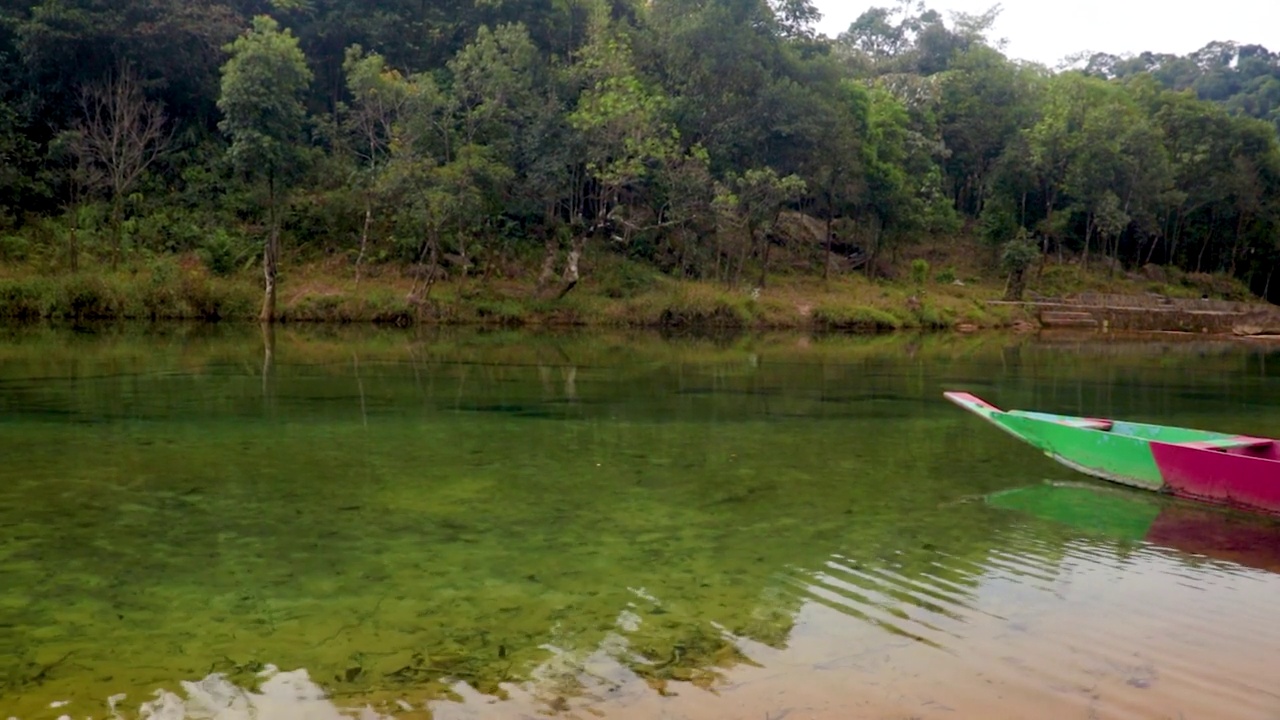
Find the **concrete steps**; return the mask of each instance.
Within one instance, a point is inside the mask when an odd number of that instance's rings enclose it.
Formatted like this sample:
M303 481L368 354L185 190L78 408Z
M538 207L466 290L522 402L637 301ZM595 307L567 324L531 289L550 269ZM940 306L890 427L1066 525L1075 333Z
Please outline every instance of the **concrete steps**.
M1095 328L1098 326L1098 322L1091 313L1072 311L1043 311L1040 315L1040 321L1043 327Z

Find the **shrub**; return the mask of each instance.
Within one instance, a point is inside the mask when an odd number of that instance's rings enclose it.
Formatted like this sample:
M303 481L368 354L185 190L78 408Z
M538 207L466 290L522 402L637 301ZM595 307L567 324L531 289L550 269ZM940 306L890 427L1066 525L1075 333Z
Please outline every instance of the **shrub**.
M917 285L923 285L928 281L930 266L928 262L920 257L911 262L911 274L912 282Z
M124 304L120 295L102 279L89 276L78 275L70 277L62 288L62 292L56 297L50 314L56 317L79 320L88 319L108 319L121 317Z
M42 317L48 313L50 288L46 282L41 280L0 280L0 317L9 319L32 320Z
M662 327L677 328L744 328L751 324L752 315L747 305L749 301L722 293L681 292L667 301L662 308L657 318L657 324Z
M4 235L0 237L0 260L11 262L20 262L26 260L30 251L30 244L25 238L15 235Z
M217 276L225 277L235 272L249 257L249 250L244 242L230 234L222 228L218 228L205 238L201 245L199 253L204 263L211 273Z
M864 332L876 332L896 330L902 326L902 321L888 312L867 306L849 306L834 304L825 304L814 308L812 316L816 325L822 329L859 331Z

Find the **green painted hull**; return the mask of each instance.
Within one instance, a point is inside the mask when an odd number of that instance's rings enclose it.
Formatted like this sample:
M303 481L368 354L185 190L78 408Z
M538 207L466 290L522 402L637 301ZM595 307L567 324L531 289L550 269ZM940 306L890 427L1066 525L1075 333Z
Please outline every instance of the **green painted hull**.
M1017 414L1004 414L991 420L1059 462L1081 472L1121 483L1157 490L1163 485L1162 477L1150 451L1147 439L1135 436L1102 432L1094 429L1073 427L1050 420L1028 417Z
M1169 443L1200 442L1231 439L1236 436L1222 433L1139 423L1103 420L1025 411L1003 411L970 394L949 392L944 395L954 403L980 416L1014 436L1031 445L1065 466L1095 477L1148 490L1163 490L1165 483L1150 447L1151 440Z

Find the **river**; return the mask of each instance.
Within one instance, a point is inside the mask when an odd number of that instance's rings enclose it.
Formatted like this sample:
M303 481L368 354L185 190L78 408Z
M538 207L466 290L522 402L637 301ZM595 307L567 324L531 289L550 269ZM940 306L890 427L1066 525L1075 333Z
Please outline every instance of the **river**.
M0 330L0 718L256 719L355 718L516 719L547 715L582 718L813 718L1274 718L1279 716L1280 524L1106 487L1070 472L941 399L943 389L965 389L1000 405L1280 437L1280 356L1265 347L1232 343L959 336L678 338L631 334L373 330L359 327L123 326Z

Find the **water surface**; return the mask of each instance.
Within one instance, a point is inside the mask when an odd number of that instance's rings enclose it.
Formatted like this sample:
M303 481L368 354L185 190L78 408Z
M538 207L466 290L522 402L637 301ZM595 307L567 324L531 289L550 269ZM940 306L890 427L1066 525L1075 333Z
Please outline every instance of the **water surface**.
M486 718L567 717L646 718L1278 718L1280 532L1274 524L1100 488L1059 467L940 399L943 388L966 388L999 404L1280 436L1280 359L1265 348L1222 343L1044 342L1006 338L741 338L719 341L630 336L387 332L325 329L123 328L5 330L0 364L0 714L20 718Z

